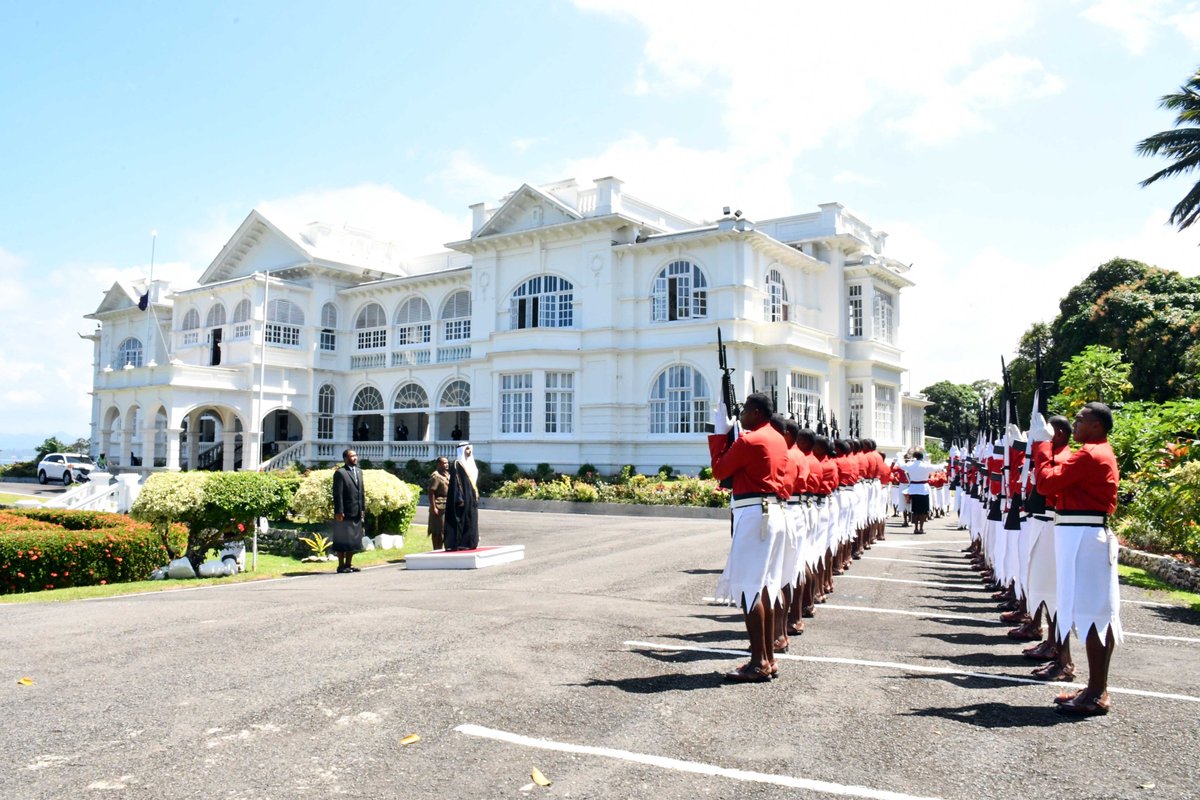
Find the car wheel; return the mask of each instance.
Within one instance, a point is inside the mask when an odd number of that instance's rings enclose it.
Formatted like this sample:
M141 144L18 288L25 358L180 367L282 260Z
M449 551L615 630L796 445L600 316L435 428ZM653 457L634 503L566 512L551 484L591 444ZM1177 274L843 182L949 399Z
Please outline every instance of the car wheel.
M64 472L62 479L63 486L68 486L72 484L73 480L72 474L69 469Z
M45 470L39 470L38 475L38 480L40 484L45 485L48 479Z

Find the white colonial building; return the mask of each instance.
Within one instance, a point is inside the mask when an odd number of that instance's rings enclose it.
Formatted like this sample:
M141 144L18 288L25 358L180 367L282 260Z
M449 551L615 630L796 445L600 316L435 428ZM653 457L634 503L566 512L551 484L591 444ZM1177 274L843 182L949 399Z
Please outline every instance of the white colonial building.
M586 186L570 181L537 187L523 185L493 208L476 204L470 234L432 256L413 257L363 232L314 223L300 230L285 230L254 210L191 289L172 291L165 283L114 285L94 313L93 442L118 469L234 469L337 462L348 445L376 464L449 455L458 440L471 440L478 459L527 467L544 462L565 471L589 462L605 473L629 464L648 472L664 464L692 473L709 461L704 435L720 385L715 338L721 328L740 398L755 384L801 415L806 405L815 422L817 403L891 452L923 440L922 403L901 393L900 291L912 285L905 265L884 254L886 237L832 202L811 213L753 223L728 210L714 223L696 223L624 193L621 180L606 177Z

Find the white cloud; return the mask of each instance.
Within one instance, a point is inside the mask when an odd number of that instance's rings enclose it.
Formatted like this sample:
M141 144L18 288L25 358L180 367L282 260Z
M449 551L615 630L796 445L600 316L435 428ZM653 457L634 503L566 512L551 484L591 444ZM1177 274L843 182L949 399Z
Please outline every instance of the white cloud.
M987 52L1034 25L1038 6L1028 0L989 5L930 2L895 3L872 0L834 4L804 4L780 0L739 7L713 2L614 0L574 0L579 7L633 21L645 29L644 61L635 70L636 91L643 93L699 92L716 99L732 152L770 152L788 160L883 112L893 117L903 109L924 107L925 127L939 115L951 127L944 140L986 126L979 118L987 108L1024 99L1015 89L1052 86L1055 79L1031 59L1018 63L1019 56L1001 56L993 66L983 60ZM959 95L972 101L965 111Z
M942 144L970 132L991 129L986 115L987 110L1002 108L1018 102L1045 97L1061 92L1064 86L1062 79L1048 72L1038 60L1006 53L970 73L957 84L934 91L908 116L889 123L891 127L908 133L915 143L930 145Z
M943 251L934 239L917 226L896 222L889 226L888 252L915 263L910 276L918 285L904 293L901 306L901 332L914 392L940 379L967 382L997 373L1000 355L1012 355L1021 334L1037 321L1050 322L1058 312L1058 303L1066 293L1102 263L1120 256L1192 275L1200 274L1196 233L1179 233L1164 224L1168 211L1158 208L1140 224L1105 238L1093 239L1038 261L1015 258L992 247L956 257ZM963 347L964 337L969 337L970 347Z
M1146 50L1154 34L1154 29L1164 22L1163 11L1165 4L1162 0L1101 0L1089 6L1081 13L1084 18L1115 33L1128 51L1136 55L1142 55Z
M314 220L368 231L376 237L396 243L402 252L415 255L439 251L445 242L464 238L470 234L468 214L450 215L422 201L413 199L389 186L372 184L366 184L339 189L314 190L286 197L261 201L257 207L272 221L284 221L294 231ZM233 232L232 226L226 235Z
M840 172L832 177L832 182L841 185L859 185L869 187L875 187L880 185L879 181L870 177L848 170Z

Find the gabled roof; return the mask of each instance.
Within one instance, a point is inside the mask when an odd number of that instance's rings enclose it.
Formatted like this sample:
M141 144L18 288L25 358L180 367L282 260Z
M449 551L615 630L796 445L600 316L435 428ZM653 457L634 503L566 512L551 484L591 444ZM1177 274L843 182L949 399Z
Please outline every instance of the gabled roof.
M565 221L582 220L583 215L553 196L527 184L523 184L513 192L480 229L473 234L472 238L533 228ZM558 213L551 215L545 215L540 221L532 219L530 207L545 204ZM527 218L530 224L521 225Z
M97 309L91 314L85 315L85 318L94 318L100 315L137 307L140 298L145 291L144 282L136 286L117 281L105 292L104 297Z
M252 210L220 252L200 277L199 281L201 285L245 276L264 269L276 269L311 261L310 255L300 243L284 232L257 210ZM274 263L262 263L267 260Z
M345 274L347 278L359 282L369 277L376 279L405 273L399 263L399 253L393 243L378 239L366 232L314 222L295 234L289 232L255 209L247 217L200 278L201 285L247 276L260 271L275 271L312 264Z

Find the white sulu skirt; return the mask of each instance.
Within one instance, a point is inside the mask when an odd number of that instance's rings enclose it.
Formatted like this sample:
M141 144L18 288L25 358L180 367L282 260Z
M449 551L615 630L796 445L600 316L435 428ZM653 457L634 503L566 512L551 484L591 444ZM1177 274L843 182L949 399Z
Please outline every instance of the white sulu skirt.
M789 586L794 589L798 584L804 568L805 542L807 531L807 520L806 509L803 504L790 504L785 506L785 516L787 532L783 558L782 585Z
M748 613L758 600L762 592L767 592L763 602L774 604L780 601L784 570L784 556L788 532L784 507L776 502L769 502L765 518L760 504L733 509L733 537L725 568L718 580L714 595L716 601L741 606L744 613Z
M1103 642L1111 629L1115 643L1123 643L1123 630L1120 622L1117 559L1118 546L1114 535L1104 527L1059 524L1054 529L1056 567L1057 633L1060 641L1065 641L1073 630L1080 639L1085 639L1094 626Z
M1031 615L1035 613L1040 605L1045 604L1048 614L1052 617L1057 611L1056 584L1055 525L1053 520L1044 520L1032 515L1029 520L1031 534L1030 555L1026 587L1027 607Z

